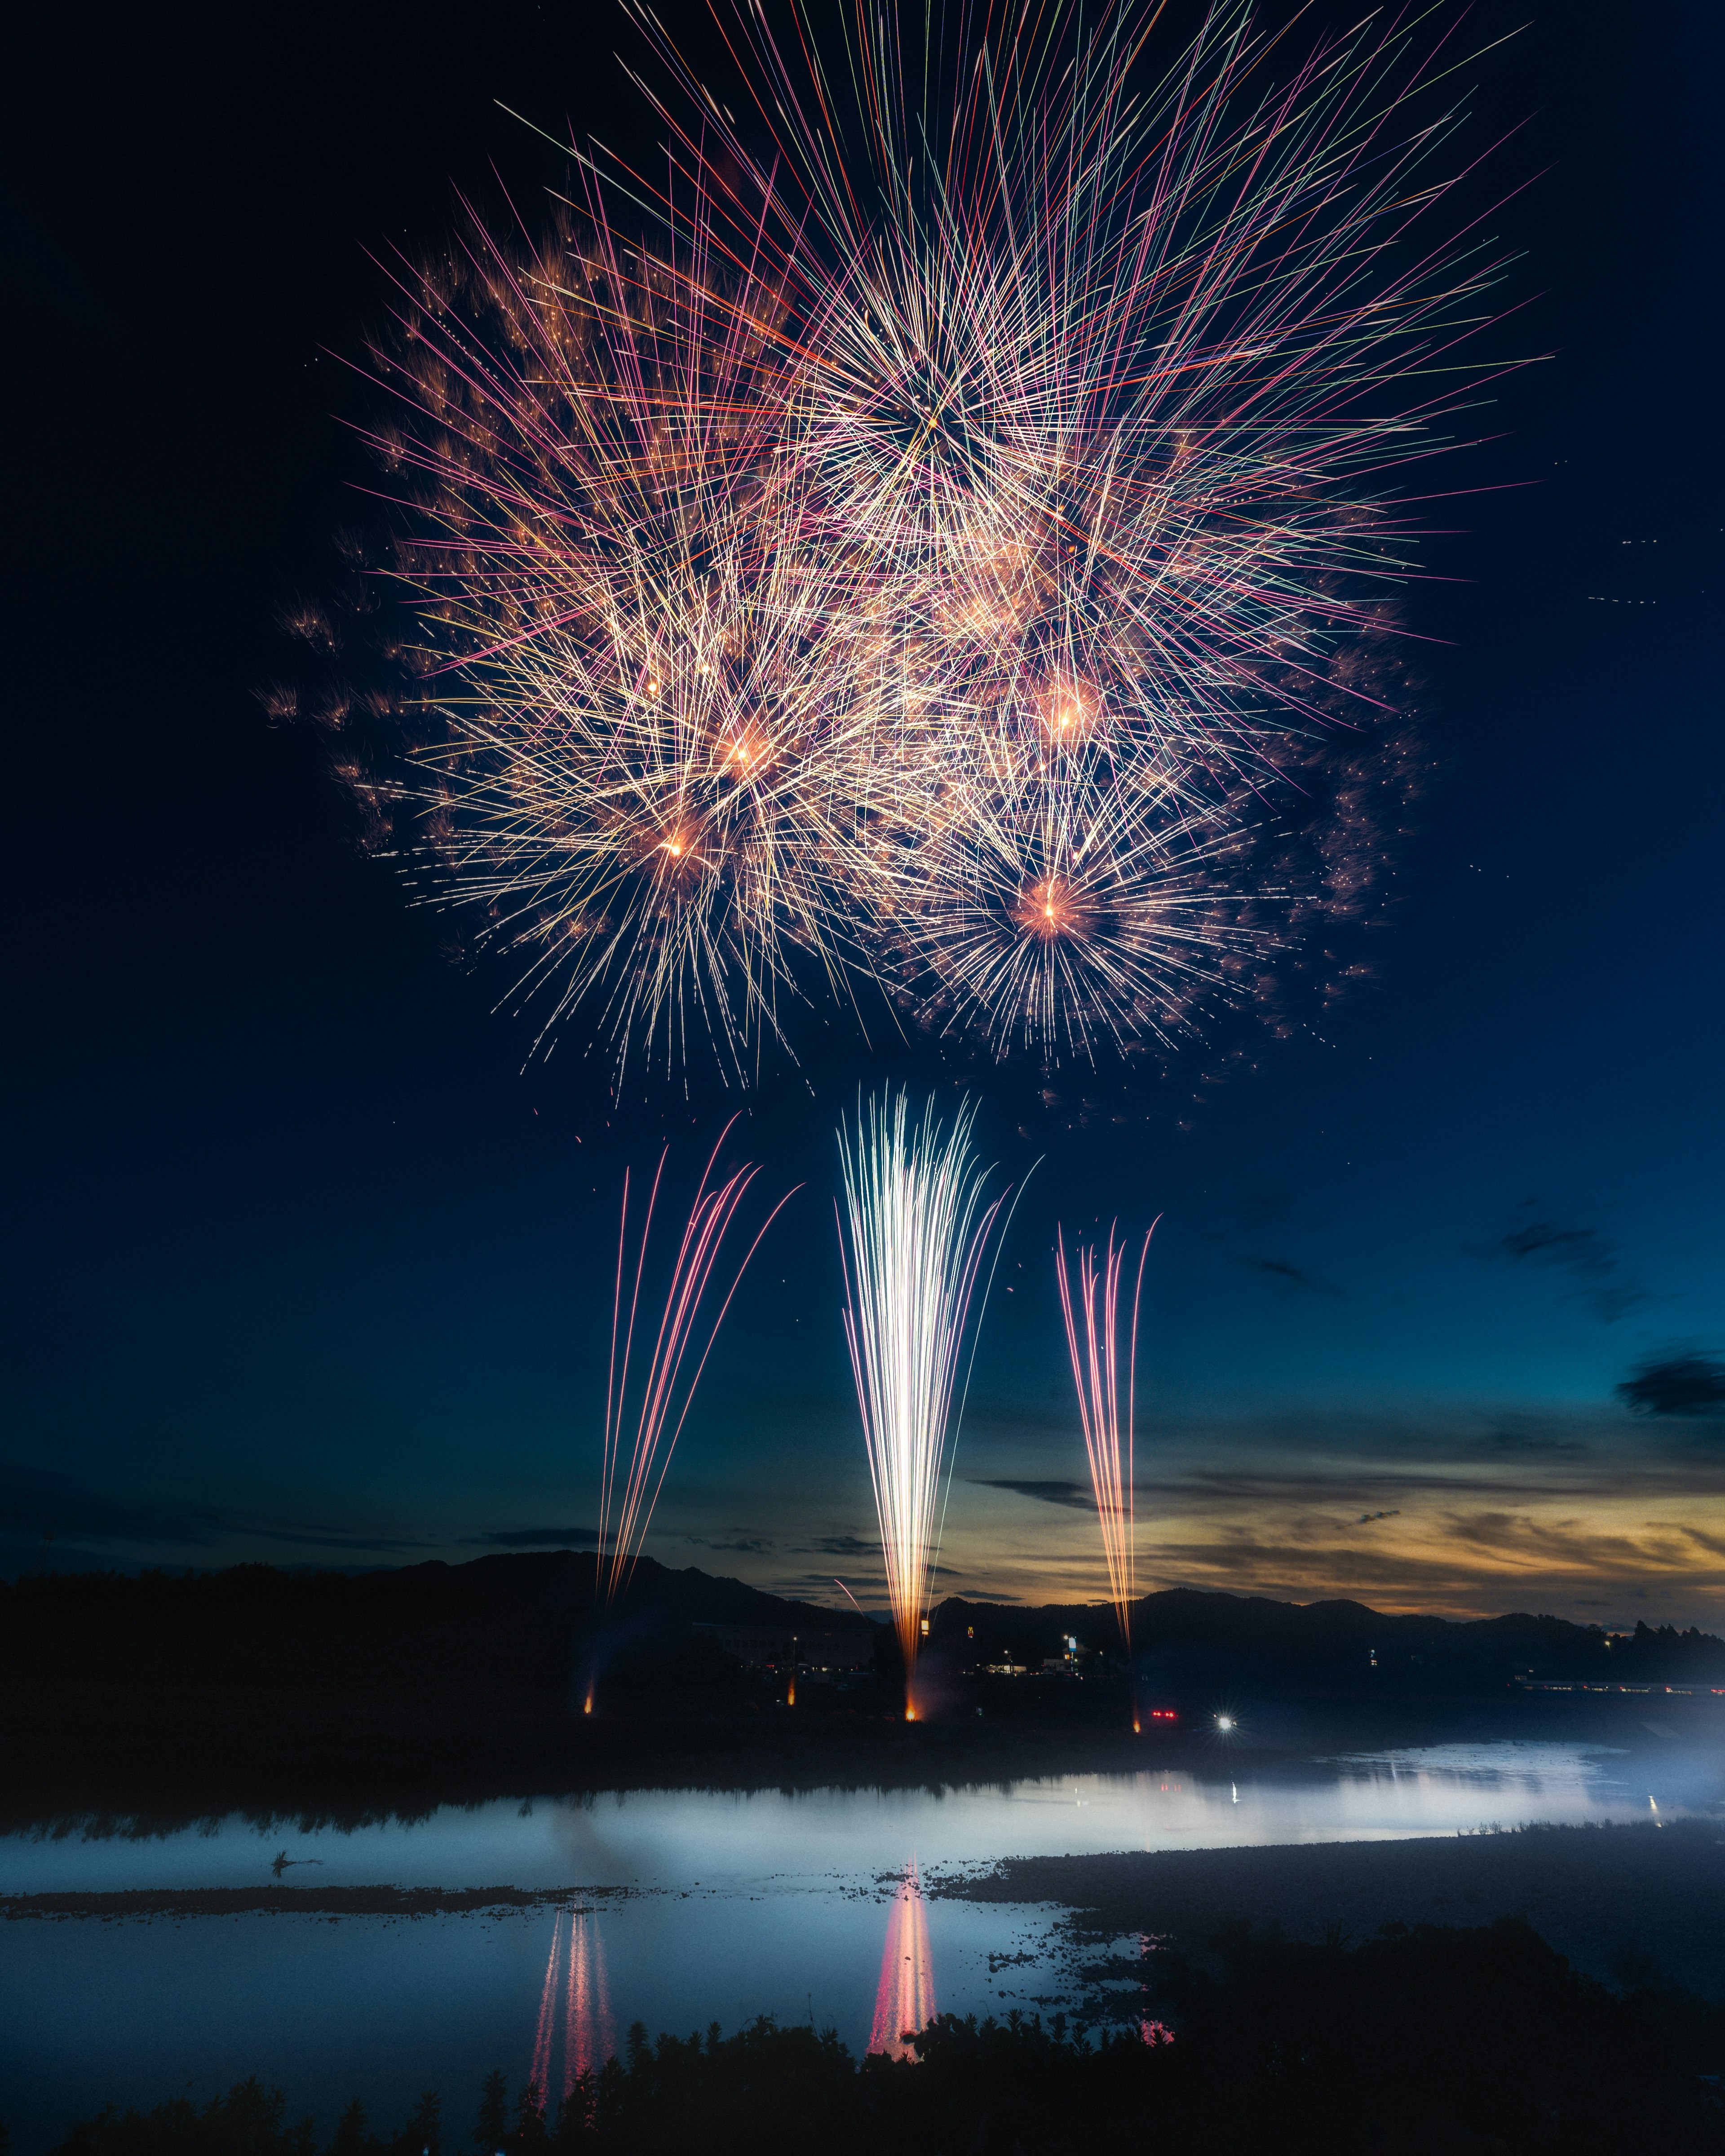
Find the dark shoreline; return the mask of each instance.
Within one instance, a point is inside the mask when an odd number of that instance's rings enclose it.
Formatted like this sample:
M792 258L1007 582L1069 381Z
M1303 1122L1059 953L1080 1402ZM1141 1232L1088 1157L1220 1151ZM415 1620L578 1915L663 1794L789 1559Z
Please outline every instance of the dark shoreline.
M1457 1743L1520 1741L1595 1744L1653 1758L1681 1745L1725 1748L1725 1702L1645 1701L1563 1694L1366 1702L1314 1694L1235 1705L1235 1730L1224 1738L1206 1722L1141 1735L1094 1720L972 1718L908 1724L884 1715L799 1707L755 1715L524 1717L465 1727L400 1715L275 1732L273 1745L233 1745L223 1764L210 1741L175 1753L176 1727L158 1725L128 1744L111 1723L98 1744L87 1722L52 1732L14 1732L0 1751L0 1833L64 1832L152 1835L234 1814L260 1822L354 1827L389 1817L421 1819L441 1805L662 1789L806 1792L824 1788L937 1789L1161 1768L1220 1779L1238 1772L1295 1771L1314 1758Z
M1676 1819L1665 1826L1539 1826L1455 1836L1004 1860L986 1873L924 1878L930 1897L981 1902L1049 1903L1070 1910L1075 1938L1099 1946L1142 1933L1190 1956L1223 1926L1242 1923L1314 1943L1337 1937L1358 1943L1392 1923L1474 1927L1519 1916L1577 1968L1609 1984L1660 1982L1725 2000L1725 1819ZM1137 1963L1098 1964L1096 1978L1133 1974Z
M0 1895L0 1917L10 1922L33 1920L185 1918L256 1914L294 1916L412 1917L499 1910L521 1911L634 1897L656 1890L628 1887L567 1886L536 1889L499 1886L461 1889L389 1886L307 1887L274 1885L267 1887L127 1890Z
M1614 1984L1658 1983L1725 1999L1725 1820L1676 1819L1664 1826L1553 1826L1392 1840L1004 1859L985 1871L924 1875L930 1899L1065 1909L1074 1943L1100 1948L1137 1933L1199 1960L1219 1928L1242 1924L1290 1938L1357 1943L1391 1924L1476 1927L1520 1917L1581 1971ZM335 1919L516 1912L629 1898L662 1889L571 1884L542 1888L286 1885L0 1895L0 1917L7 1921L173 1920L262 1915ZM1098 1958L1086 1972L1094 1987L1142 1973L1137 1958ZM1092 2011L1104 2011L1106 1994L1093 1990Z

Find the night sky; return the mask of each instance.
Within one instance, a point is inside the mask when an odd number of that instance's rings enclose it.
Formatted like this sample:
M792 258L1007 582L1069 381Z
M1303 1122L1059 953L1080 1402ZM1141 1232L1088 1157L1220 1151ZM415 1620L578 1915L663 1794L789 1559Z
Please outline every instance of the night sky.
M1476 68L1475 150L1522 123L1466 199L1520 249L1497 352L1554 356L1500 382L1481 449L1449 460L1424 581L1408 597L1431 770L1364 987L1289 1041L1243 1029L1133 1085L1009 1070L859 1035L826 1009L792 1020L796 1050L740 1097L699 1071L613 1101L578 1032L546 1064L497 1000L506 978L439 957L440 925L355 848L315 740L266 723L255 692L284 665L275 610L327 576L331 533L367 516L372 471L348 430L374 395L348 365L384 305L374 251L434 237L457 186L530 203L563 164L502 106L640 150L607 6L293 5L35 13L14 44L9 548L8 1240L0 1565L396 1563L592 1539L611 1259L621 1169L672 1143L670 1177L686 1192L727 1116L772 1195L802 1183L733 1306L647 1547L658 1558L832 1599L879 1586L869 1489L838 1317L834 1125L861 1084L970 1088L1001 1184L1028 1173L983 1334L950 1505L947 1585L1038 1601L1106 1591L1052 1282L1052 1231L1161 1220L1147 1281L1139 1492L1144 1581L1436 1610L1725 1625L1725 1244L1722 1244L1719 593L1718 312L1710 8L1557 7ZM1469 17L1477 46L1522 19L1490 0Z

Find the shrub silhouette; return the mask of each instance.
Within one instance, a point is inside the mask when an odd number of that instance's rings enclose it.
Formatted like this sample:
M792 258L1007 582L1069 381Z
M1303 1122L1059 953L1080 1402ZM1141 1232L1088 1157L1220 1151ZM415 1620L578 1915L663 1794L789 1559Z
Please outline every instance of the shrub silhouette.
M1148 2045L1132 2029L1088 2034L1057 2018L941 2016L915 2038L913 2059L854 2058L833 2032L759 2020L726 2038L717 2027L685 2037L630 2029L622 2056L582 2076L552 2117L530 2082L511 2107L501 2071L485 2081L473 2145L512 2156L1091 2156L1099 2145L1135 2153L1178 2143L1218 2156L1435 2156L1474 2150L1497 2156L1615 2156L1639 2147L1675 2156L1720 2151L1723 2119L1703 2076L1725 2069L1725 2006L1651 1989L1620 1995L1576 1973L1523 1922L1471 1929L1392 1927L1360 1946L1290 1941L1236 1926L1209 1941L1211 1967L1174 1962L1132 2009L1175 2024L1174 2041ZM356 2102L324 2145L306 2123L288 2125L284 2097L250 2079L201 2107L179 2098L146 2112L108 2109L73 2128L55 2156L441 2156L439 2100L429 2094L396 2137L378 2140Z

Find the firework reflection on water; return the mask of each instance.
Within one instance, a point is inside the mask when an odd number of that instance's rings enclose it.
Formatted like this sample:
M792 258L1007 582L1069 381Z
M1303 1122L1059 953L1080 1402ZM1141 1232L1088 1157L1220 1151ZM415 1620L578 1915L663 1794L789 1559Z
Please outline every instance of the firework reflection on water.
M616 2051L615 2034L597 1911L573 1907L558 1912L555 1918L535 2039L531 2077L547 2102L555 2093L567 2097L581 2073L597 2071ZM561 2080L553 2083L553 2069L561 2066Z
M891 1904L868 2050L900 2060L916 2056L908 2039L924 2028L937 2013L926 1905L914 1856L906 1864Z

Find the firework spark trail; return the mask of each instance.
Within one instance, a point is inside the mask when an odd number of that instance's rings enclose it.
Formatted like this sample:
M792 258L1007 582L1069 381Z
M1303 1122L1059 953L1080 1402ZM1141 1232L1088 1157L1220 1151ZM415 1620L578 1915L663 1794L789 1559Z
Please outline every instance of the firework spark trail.
M822 803L853 830L850 788L833 784L829 768L855 757L850 644L868 611L832 553L814 575L782 504L762 491L761 416L774 403L756 336L709 290L698 233L661 261L621 246L602 221L521 257L470 217L463 249L430 270L400 275L401 350L377 349L377 372L405 400L403 422L372 437L387 465L423 490L398 572L422 603L432 728L393 793L416 815L449 904L482 920L478 936L524 954L512 992L526 998L554 983L541 1040L586 996L619 1044L674 1048L696 1027L721 1043L737 1068L749 1034L773 1031L788 943L834 968L815 869L839 843Z
M624 1285L629 1272L629 1178L626 1170L620 1219L601 1476L598 1583L604 1602L610 1604L632 1578L676 1444L724 1317L754 1252L794 1189L774 1204L735 1270L690 1375L683 1374L700 1325L701 1309L727 1231L760 1168L747 1163L713 1185L714 1167L732 1124L727 1122L702 1174L666 1287L646 1373L631 1401L630 1378L649 1247L666 1155L660 1155L637 1238L625 1316Z
M670 87L641 86L669 130L666 184L572 146L584 192L545 242L499 239L471 214L442 261L398 275L399 336L373 355L401 417L374 434L408 527L395 568L424 623L419 736L382 775L346 747L337 767L427 897L475 922L475 942L518 954L511 997L537 998L539 1047L583 1005L618 1050L674 1060L704 1036L737 1075L817 980L843 997L870 975L924 1022L1056 1058L1175 1045L1222 1009L1271 993L1266 963L1321 919L1357 913L1381 865L1362 783L1315 787L1327 740L1384 716L1386 606L1410 576L1417 531L1402 484L1456 439L1490 372L1455 349L1488 325L1508 257L1475 231L1437 228L1454 182L1439 164L1461 121L1444 32L1375 15L1296 55L1240 0L1221 0L1159 78L1147 73L1154 8L1127 6L1083 30L967 13L925 68L911 19L869 13L820 35L795 3L783 49L757 8L720 11L754 116L741 127L643 9Z
M855 1137L841 1125L839 1137L845 1207L839 1229L847 1293L844 1323L855 1378L883 1548L889 1604L904 1657L907 1719L917 1718L914 1676L922 1628L938 1555L937 1512L957 1436L953 1404L979 1268L1004 1199L983 1205L983 1186L989 1171L973 1166L970 1142L973 1109L962 1103L948 1132L937 1122L931 1101L918 1127L911 1124L908 1095L860 1103Z
M847 55L860 80L861 180L834 163L831 125L814 112L759 16L742 27L755 71L774 87L779 172L801 172L797 216L788 203L783 289L809 290L803 425L789 446L810 472L815 508L903 576L927 578L922 609L973 629L968 654L990 680L1099 654L1122 717L1150 732L1206 732L1212 757L1263 766L1262 729L1235 705L1266 658L1285 663L1301 619L1360 625L1359 605L1324 590L1315 568L1371 565L1348 485L1416 451L1410 429L1430 425L1429 341L1501 268L1440 246L1405 264L1393 251L1444 189L1414 177L1453 121L1442 112L1397 142L1384 130L1420 85L1405 30L1361 28L1322 48L1280 89L1250 90L1268 56L1241 5L1215 8L1185 59L1145 99L1127 96L1122 54L1142 32L1122 18L1085 42L1064 90L1050 92L1051 45L1013 33L954 90L951 109L904 110L904 58L893 30L857 40ZM1360 404L1404 377L1414 405L1393 417ZM1322 639L1316 626L1294 639L1315 660ZM763 196L790 182L760 173Z
M901 2060L917 2056L906 2039L922 2030L937 2015L926 1906L915 1856L906 1863L891 1904L868 2050Z
M1107 1044L1121 1050L1146 1036L1170 1047L1195 1004L1229 992L1231 973L1263 951L1243 890L1230 888L1224 872L1240 850L1238 836L1165 799L1153 824L1087 756L1064 752L1010 767L1003 757L989 798L978 801L964 823L931 838L916 865L919 889L904 896L906 937L932 1028L981 1034L1003 1055L1019 1046L1063 1047L1090 1061Z
M1112 1227L1101 1259L1094 1245L1077 1246L1077 1305L1082 1314L1083 1339L1075 1317L1075 1295L1063 1235L1057 1229L1057 1282L1111 1591L1125 1647L1130 1657L1132 1613L1137 1598L1135 1538L1135 1385L1137 1329L1143 1273L1155 1223L1144 1238L1136 1275L1125 1363L1126 1414L1122 1432L1119 1298L1126 1246L1116 1244Z

